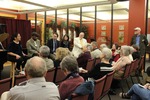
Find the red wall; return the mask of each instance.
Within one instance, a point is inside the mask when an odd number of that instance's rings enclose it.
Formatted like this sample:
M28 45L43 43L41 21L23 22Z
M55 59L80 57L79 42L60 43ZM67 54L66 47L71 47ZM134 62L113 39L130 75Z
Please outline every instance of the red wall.
M113 42L116 43L121 44L119 45L128 44L128 21L114 21L113 28ZM107 42L103 42L101 41L101 37L107 37L109 41L111 37L111 23L109 22L105 22L103 23L98 23L97 25L96 36L96 40L98 40L98 44L105 43L107 44L108 40ZM89 37L87 38L94 38L94 23L88 23L84 25L88 26L88 31ZM118 39L119 33L120 32L124 32L124 42L121 43L121 41L120 43ZM123 30L119 30L119 26L121 26L119 25L124 26L124 29ZM102 32L106 32L106 36L102 36L101 33ZM106 26L106 30L102 30L101 26L102 28L102 26Z
M146 1L148 0L130 0L129 5L129 28L128 32L130 35L128 42L129 43L130 42L132 37L134 33L134 28L137 27L141 27L143 35L144 33L145 35L145 31L146 19Z

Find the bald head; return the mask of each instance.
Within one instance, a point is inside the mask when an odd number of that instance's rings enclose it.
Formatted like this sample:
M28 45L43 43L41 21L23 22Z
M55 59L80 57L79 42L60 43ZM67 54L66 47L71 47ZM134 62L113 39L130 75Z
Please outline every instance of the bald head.
M46 73L47 72L46 63L42 58L35 56L37 57L34 57L28 60L25 66L25 70L27 75L28 76L32 78L37 77L43 77Z
M84 36L84 32L82 32L79 34L79 38L82 39Z

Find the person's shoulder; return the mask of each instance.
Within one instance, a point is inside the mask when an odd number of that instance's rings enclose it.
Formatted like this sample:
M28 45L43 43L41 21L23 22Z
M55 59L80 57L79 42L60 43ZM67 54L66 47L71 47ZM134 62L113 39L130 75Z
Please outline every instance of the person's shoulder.
M22 86L14 86L14 87L10 89L10 93L13 94L17 94L21 93L25 90L27 90L28 86L29 85L22 85L24 86L20 85Z
M74 38L74 40L79 40L79 37L75 37L77 38Z
M52 82L46 82L45 84L48 86L53 87L58 87Z
M27 40L27 43L31 43L32 42L32 38L31 38Z
M53 41L53 39L49 39L48 41Z

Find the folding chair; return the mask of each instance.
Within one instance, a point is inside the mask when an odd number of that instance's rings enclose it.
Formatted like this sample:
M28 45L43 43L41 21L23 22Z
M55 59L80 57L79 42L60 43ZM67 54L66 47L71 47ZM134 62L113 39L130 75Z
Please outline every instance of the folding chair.
M102 95L100 98L101 99L107 94L109 98L109 100L111 100L111 98L108 92L109 92L112 82L114 73L114 71L113 71L109 73L108 73L106 77L105 84L103 88Z
M46 76L45 77L47 82L53 82L55 70L55 68L51 68L53 69L48 70Z
M94 81L95 85L94 90L94 100L98 100L102 94L103 89L106 78L106 75L104 76L103 77L99 79Z
M2 93L10 90L11 86L12 78L8 78L0 80L0 97Z

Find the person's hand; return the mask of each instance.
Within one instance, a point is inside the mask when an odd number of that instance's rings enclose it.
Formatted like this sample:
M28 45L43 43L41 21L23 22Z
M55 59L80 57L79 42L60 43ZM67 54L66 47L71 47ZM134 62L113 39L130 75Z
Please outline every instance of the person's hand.
M144 40L143 38L142 42L146 41Z
M23 56L27 56L24 52L23 55Z
M18 59L22 57L18 55L17 56L16 54L16 59Z
M88 71L82 68L79 68L79 73L87 73Z
M146 83L144 86L145 89L148 89L150 85L149 83Z

